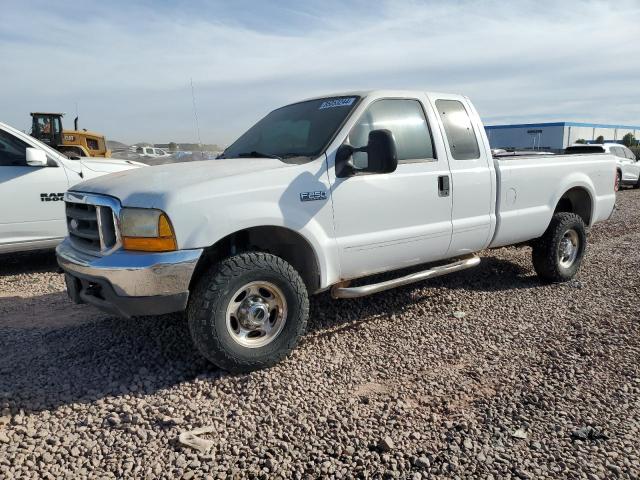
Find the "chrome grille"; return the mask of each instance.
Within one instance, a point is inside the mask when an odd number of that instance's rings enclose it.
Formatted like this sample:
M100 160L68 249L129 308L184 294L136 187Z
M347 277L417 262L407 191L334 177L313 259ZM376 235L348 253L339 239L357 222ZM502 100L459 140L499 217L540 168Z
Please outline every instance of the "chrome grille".
M116 222L119 211L119 204L114 198L79 194L70 191L65 197L67 226L70 240L75 247L88 253L103 254L119 246L119 236Z

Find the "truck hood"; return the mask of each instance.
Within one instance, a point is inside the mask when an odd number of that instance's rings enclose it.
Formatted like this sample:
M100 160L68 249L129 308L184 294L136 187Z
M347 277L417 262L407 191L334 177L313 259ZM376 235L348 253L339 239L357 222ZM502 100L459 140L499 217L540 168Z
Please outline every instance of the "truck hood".
M144 163L121 159L109 158L99 158L83 157L80 161L83 167L96 172L106 173L117 172L127 169L146 166Z
M137 168L119 172L86 181L74 186L72 190L81 192L103 194L118 198L126 206L158 206L164 203L162 199L170 195L179 196L180 191L224 178L242 175L252 176L259 175L264 172L293 166L275 159L261 158L236 158L231 159L207 160L159 165L146 168Z

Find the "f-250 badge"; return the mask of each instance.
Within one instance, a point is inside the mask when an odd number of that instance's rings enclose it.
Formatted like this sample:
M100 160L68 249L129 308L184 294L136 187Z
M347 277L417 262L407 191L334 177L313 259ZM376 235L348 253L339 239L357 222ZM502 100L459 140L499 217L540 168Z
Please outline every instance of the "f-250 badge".
M49 202L53 201L55 202L59 201L63 201L64 197L64 193L41 193L40 196L41 202Z
M301 192L300 195L300 200L303 202L309 201L326 200L328 194L324 191L314 191L312 192Z

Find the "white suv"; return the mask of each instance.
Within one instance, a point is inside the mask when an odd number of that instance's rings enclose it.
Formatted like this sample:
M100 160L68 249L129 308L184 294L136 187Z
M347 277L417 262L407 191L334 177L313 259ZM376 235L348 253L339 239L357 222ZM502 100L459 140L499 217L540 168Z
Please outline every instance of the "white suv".
M151 157L153 158L167 156L170 155L165 151L159 148L147 147L137 147L135 152L146 157Z
M609 153L615 156L617 160L617 174L615 190L617 191L621 185L631 185L635 188L640 188L640 162L629 148L621 144L615 143L606 143L602 144L575 144L566 148L565 153Z

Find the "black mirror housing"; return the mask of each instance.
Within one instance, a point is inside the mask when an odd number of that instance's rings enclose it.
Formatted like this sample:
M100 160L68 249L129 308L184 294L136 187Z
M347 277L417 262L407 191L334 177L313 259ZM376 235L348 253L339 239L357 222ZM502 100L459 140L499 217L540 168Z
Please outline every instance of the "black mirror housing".
M335 161L336 169L336 176L340 178L354 175L360 173L391 173L397 169L397 151L395 141L390 130L384 129L370 131L367 146L357 148L346 144L339 147L336 153ZM356 168L348 159L356 152L366 152L368 157L368 162L366 167L362 168Z
M365 171L372 173L391 173L397 169L397 151L395 141L391 131L386 129L372 130L369 134L367 147L368 159L368 164Z

